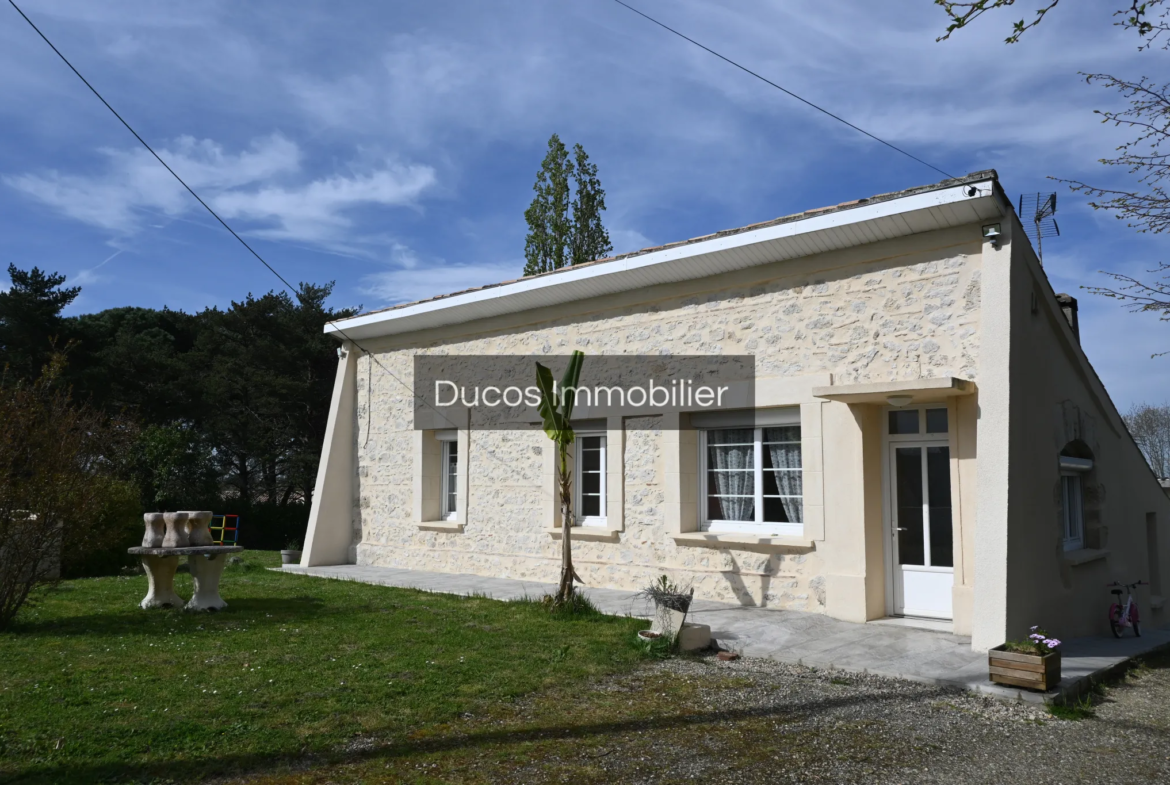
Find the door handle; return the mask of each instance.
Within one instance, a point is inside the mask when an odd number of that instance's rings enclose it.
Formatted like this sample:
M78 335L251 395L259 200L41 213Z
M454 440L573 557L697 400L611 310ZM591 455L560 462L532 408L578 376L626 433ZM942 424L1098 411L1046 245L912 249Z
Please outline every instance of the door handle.
M896 531L909 531L909 528L905 527L896 527Z

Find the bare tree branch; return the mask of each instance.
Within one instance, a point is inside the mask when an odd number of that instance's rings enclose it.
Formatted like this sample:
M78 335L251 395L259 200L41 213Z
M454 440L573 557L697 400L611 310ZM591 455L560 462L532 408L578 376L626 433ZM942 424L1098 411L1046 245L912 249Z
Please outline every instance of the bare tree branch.
M1124 5L1113 14L1122 19L1113 24L1128 30L1134 30L1142 40L1138 51L1148 48L1170 29L1170 9L1163 9L1161 14L1152 17L1152 12L1164 4L1165 0L1131 0L1128 6ZM949 39L952 33L968 25L983 14L998 9L1014 6L1017 0L973 0L966 2L957 2L953 0L935 0L935 4L941 7L951 20L944 34L935 40L940 41ZM1030 21L1023 19L1013 23L1012 34L1005 39L1005 43L1012 44L1017 42L1026 31L1040 24L1048 13L1058 5L1061 0L1053 0L1036 9L1034 18ZM1170 46L1170 40L1163 47Z

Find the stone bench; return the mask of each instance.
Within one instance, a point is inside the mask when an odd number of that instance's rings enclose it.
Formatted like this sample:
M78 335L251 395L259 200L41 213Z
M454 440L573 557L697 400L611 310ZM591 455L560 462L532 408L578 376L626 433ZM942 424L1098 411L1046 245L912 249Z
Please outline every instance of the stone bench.
M219 582L226 563L227 555L244 551L240 546L215 546L208 527L212 517L211 511L182 511L170 513L144 513L145 532L142 546L128 549L128 553L140 557L148 578L148 593L139 605L144 609L163 607L184 607L188 610L220 610L228 605L219 595ZM174 590L174 579L181 556L187 556L194 585L194 595L186 605Z

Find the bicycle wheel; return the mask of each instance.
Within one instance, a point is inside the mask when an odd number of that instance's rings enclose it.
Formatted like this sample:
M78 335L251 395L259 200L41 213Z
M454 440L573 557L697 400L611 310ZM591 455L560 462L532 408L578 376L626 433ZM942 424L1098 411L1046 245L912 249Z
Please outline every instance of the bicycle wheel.
M1130 619L1136 637L1141 637L1138 610L1136 605L1134 605L1131 610Z
M1112 633L1117 638L1121 638L1123 634L1124 628L1121 621L1121 607L1117 604L1113 604L1110 609L1109 616L1109 621Z

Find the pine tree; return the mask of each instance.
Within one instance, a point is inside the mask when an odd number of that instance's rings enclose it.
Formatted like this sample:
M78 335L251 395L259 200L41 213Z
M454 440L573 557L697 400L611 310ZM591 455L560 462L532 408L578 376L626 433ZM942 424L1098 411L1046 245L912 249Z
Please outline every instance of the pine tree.
M42 368L48 361L56 342L62 350L67 338L62 335L64 324L60 312L73 301L81 291L80 287L62 287L67 276L56 273L47 273L34 266L30 271L21 270L11 263L7 269L12 286L6 291L0 293L0 373L7 366L8 372L16 378L31 380L39 376Z
M600 258L613 250L608 234L602 223L601 214L605 209L604 196L595 164L591 163L581 144L574 145L572 160L566 147L556 133L549 139L548 150L534 184L535 197L525 213L529 231L526 239L524 276L533 275Z

